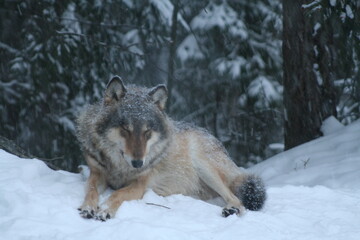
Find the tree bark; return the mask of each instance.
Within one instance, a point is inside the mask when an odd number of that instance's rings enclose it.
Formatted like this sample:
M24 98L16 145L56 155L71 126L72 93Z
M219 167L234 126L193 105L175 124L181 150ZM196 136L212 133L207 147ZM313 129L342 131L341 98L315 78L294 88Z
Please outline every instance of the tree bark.
M324 78L325 82L321 79L321 75L328 76L330 69L324 69L316 76L314 68L316 63L315 49L314 51L315 43L313 37L313 24L311 16L305 14L305 10L302 5L312 1L285 0L283 4L283 62L284 74L283 78L284 92L285 122L285 150L289 149L321 136L320 128L323 120L331 115L336 115L336 104L334 100L329 97L328 93L332 86L328 77ZM324 61L329 61L329 59L321 59ZM324 66L323 61L320 66Z

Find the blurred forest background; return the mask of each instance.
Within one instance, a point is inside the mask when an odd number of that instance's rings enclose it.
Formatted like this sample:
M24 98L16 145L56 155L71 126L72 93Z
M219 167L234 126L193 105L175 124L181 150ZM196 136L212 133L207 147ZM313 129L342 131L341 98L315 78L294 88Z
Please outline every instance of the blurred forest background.
M34 156L45 159L62 169L74 171L83 160L75 135L76 128L75 119L84 106L100 99L107 81L114 75L121 75L125 82L149 86L164 83L169 87L168 113L174 119L192 122L207 129L224 143L236 163L246 167L265 159L284 149L284 131L295 128L285 124L291 109L296 109L296 103L291 106L283 99L297 95L290 92L302 80L283 81L283 76L292 79L286 71L310 72L314 79L317 90L330 98L334 111L329 115L335 115L342 124L349 124L360 117L360 59L359 1L333 0L297 1L289 0L288 4L299 3L294 9L282 7L282 1L252 0L178 0L44 0L40 1L0 0L0 135L12 140ZM284 48L283 56L283 39L287 41L305 29L305 39L310 45L303 51L310 53L308 59L302 58L300 65L292 65L293 71L289 66L299 54L293 54ZM300 20L297 31L282 29L299 20L291 17L300 15L306 20ZM321 121L328 115L319 112ZM306 121L308 116L300 114L301 118ZM295 10L299 15L290 12Z

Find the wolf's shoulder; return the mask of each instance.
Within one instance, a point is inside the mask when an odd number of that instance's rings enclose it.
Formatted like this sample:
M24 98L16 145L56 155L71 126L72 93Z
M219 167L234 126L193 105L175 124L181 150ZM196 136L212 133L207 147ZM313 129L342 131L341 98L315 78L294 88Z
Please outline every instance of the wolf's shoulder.
M227 151L221 142L207 130L204 128L194 125L195 124L179 121L181 122L174 122L174 128L176 129L176 133L187 137L190 139L194 138L194 137L199 141L206 146L210 146L214 149L217 149L222 152L228 156L228 152Z
M188 122L180 121L172 121L174 128L177 132L182 132L195 130L197 127L193 124Z

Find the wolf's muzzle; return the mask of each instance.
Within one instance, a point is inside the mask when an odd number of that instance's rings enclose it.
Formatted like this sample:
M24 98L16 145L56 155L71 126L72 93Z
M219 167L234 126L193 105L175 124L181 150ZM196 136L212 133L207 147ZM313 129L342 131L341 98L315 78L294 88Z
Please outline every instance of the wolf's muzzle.
M142 167L143 163L143 161L141 160L132 160L131 163L134 168L138 168Z

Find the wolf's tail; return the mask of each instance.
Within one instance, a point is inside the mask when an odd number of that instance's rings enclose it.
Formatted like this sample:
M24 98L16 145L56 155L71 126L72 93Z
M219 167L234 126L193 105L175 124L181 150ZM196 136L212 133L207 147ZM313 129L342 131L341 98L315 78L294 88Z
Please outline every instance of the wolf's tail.
M260 210L263 206L265 202L266 198L266 191L265 186L261 178L255 175L250 174L243 177L239 183L235 188L234 194L240 199L246 209L248 209L254 211Z

